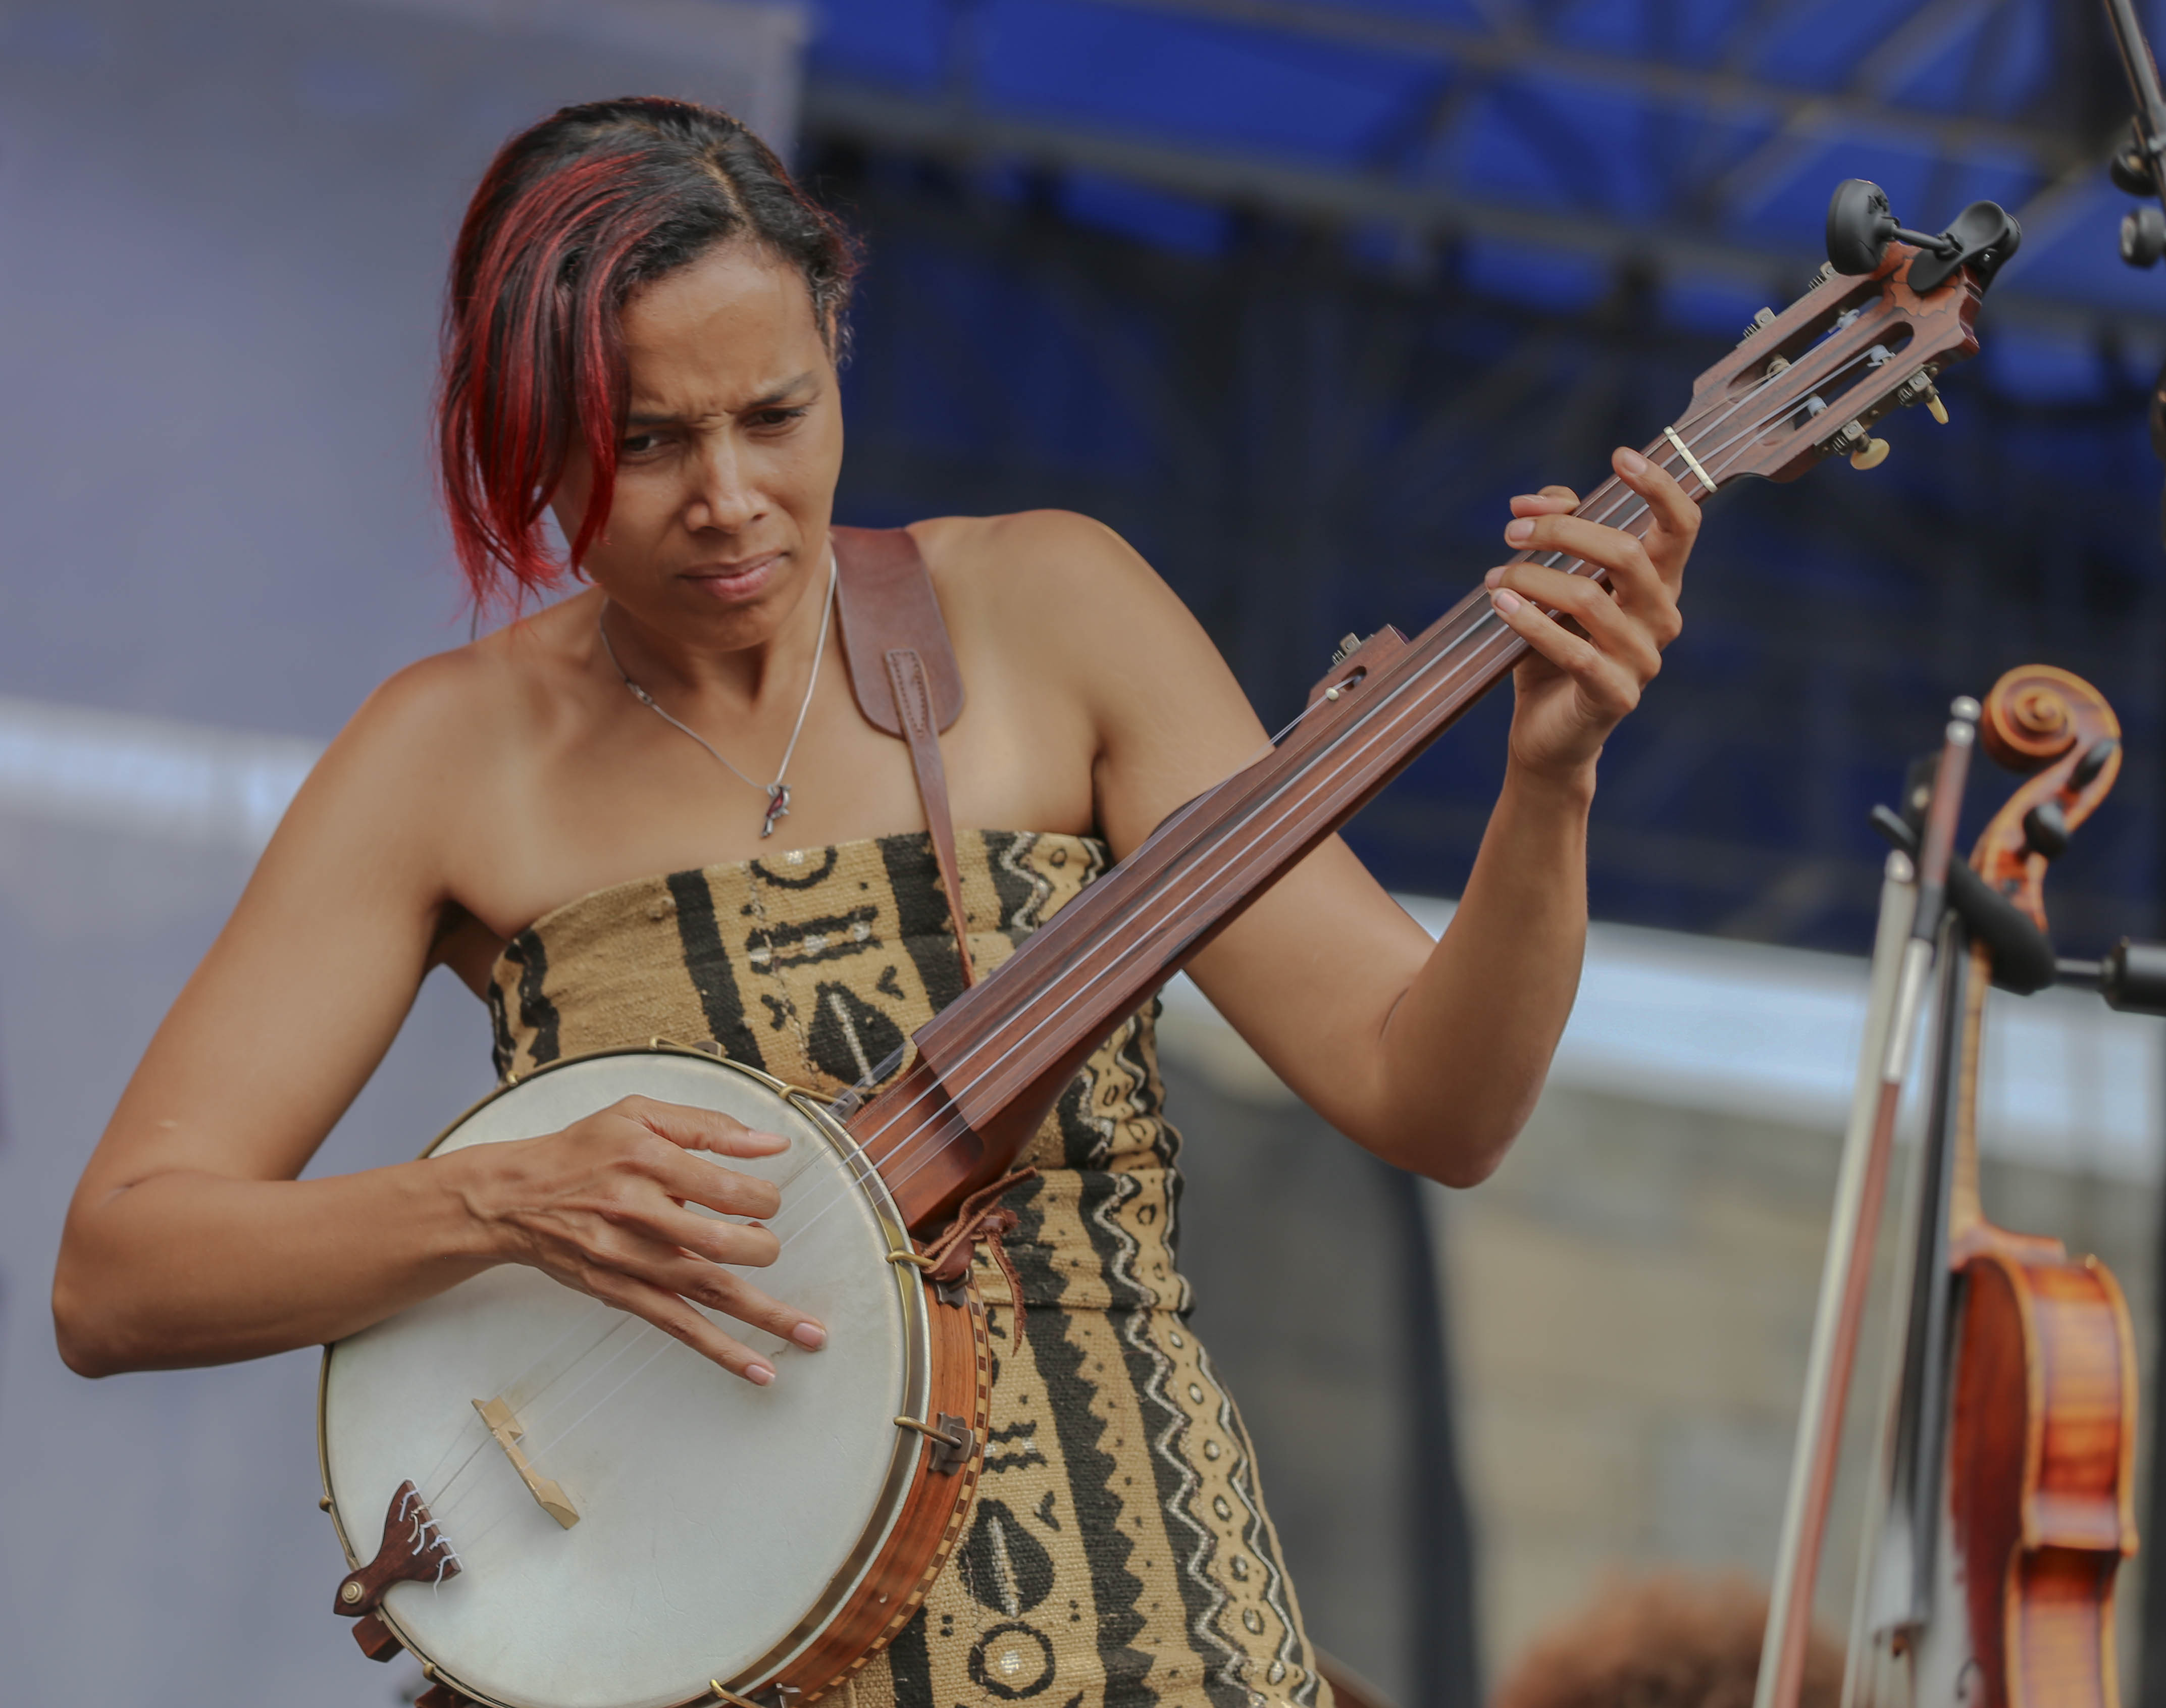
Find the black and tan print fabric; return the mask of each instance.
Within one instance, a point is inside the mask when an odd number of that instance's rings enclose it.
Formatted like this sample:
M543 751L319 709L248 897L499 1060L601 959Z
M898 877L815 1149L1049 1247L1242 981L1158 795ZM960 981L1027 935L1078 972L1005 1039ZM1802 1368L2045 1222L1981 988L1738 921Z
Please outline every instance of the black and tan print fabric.
M1330 1708L1259 1491L1249 1436L1186 1320L1190 1293L1175 1265L1179 1137L1164 1116L1152 1009L1132 1017L1091 1057L1038 1134L1027 1158L1042 1171L1008 1196L1022 1224L1008 1245L1028 1308L1023 1344L1012 1343L1006 1279L981 1263L997 1362L984 1475L964 1539L916 1621L832 1700L854 1708L975 1708L1029 1700L1053 1707ZM559 1057L666 1038L717 1042L732 1057L819 1093L838 1095L879 1066L963 986L930 838L919 833L789 853L622 885L569 902L518 935L499 957L489 995L499 1074L522 1073ZM964 902L975 963L985 974L1107 868L1102 843L1067 835L967 831L958 837Z

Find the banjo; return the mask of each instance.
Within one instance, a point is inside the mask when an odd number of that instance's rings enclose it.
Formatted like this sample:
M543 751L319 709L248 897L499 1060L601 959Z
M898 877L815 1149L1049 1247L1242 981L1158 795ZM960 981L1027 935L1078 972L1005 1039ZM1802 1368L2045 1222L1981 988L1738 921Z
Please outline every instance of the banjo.
M788 1378L763 1388L735 1379L659 1330L515 1264L494 1269L329 1347L320 1385L319 1440L325 1501L351 1568L334 1598L372 1658L411 1650L431 1681L428 1708L665 1708L715 1702L777 1708L821 1696L878 1652L913 1615L957 1540L975 1493L991 1380L985 1305L970 1278L973 1247L1001 1234L1008 1168L1095 1046L1253 900L1387 784L1529 652L1477 589L1413 640L1391 627L1344 643L1302 712L1260 759L1191 801L914 1036L911 1064L874 1096L893 1063L832 1104L714 1053L666 1044L561 1060L504 1086L435 1141L430 1155L550 1133L633 1093L720 1112L790 1141L782 1155L731 1163L780 1186L779 1257L762 1283L818 1314L830 1336L819 1356L740 1329ZM1980 203L1940 237L1904 241L1873 187L1852 181L1831 209L1831 263L1785 312L1762 310L1736 348L1698 378L1689 406L1645 451L1698 500L1746 475L1789 480L1831 453L1871 468L1887 449L1868 428L1899 405L1938 403L1935 376L1978 347L1971 326L1986 285L2016 241L2012 220ZM867 715L910 742L944 873L954 868L935 735L961 705L935 608L885 654L889 678ZM1581 516L1644 534L1645 502L1613 476L1582 503ZM852 637L846 603L844 635L855 668L879 654ZM1601 569L1552 553L1540 561L1600 579Z

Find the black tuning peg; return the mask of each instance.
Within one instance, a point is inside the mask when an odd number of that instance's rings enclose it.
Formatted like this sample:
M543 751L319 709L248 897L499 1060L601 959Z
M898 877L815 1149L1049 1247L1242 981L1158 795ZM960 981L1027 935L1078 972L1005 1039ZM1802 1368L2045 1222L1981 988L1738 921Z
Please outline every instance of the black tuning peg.
M2033 806L2025 816L2022 823L2026 843L2031 850L2052 861L2067 849L2070 834L2065 814L2057 801L2048 799Z
M2071 775L2071 783L2078 789L2088 787L2097 777L2119 750L2119 743L2112 738L2105 738L2093 743L2084 754Z
M2148 269L2166 255L2166 214L2157 204L2148 204L2125 214L2120 225L2119 245L2121 257L2128 266Z

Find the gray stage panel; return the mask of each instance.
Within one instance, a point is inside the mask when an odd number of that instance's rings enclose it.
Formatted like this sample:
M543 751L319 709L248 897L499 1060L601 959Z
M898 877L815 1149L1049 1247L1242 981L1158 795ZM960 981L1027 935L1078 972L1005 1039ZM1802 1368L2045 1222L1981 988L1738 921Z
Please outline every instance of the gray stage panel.
M432 497L425 433L441 277L460 206L497 141L564 101L633 93L680 93L733 107L783 143L794 126L802 19L793 8L679 0L432 0L300 5L261 0L0 5L0 695L323 739L384 674L467 633ZM55 1356L46 1297L66 1198L136 1056L246 878L247 828L71 825L20 806L0 810L0 1643L8 1659L0 1699L31 1708L83 1700L384 1708L420 1682L410 1664L370 1665L328 1609L343 1564L315 1500L311 1354L240 1368L81 1382ZM326 1147L319 1168L351 1168L410 1155L489 1080L487 1026L478 1003L439 974L425 991L387 1069Z

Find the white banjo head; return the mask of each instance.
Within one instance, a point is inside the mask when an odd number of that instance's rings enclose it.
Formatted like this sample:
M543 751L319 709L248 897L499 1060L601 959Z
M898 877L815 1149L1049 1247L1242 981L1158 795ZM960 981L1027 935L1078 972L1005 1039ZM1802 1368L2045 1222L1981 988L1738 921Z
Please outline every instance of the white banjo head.
M783 1208L769 1223L785 1246L774 1266L743 1272L759 1288L811 1311L828 1329L827 1347L811 1354L717 1314L715 1320L769 1357L778 1380L763 1389L727 1373L660 1331L519 1265L497 1267L330 1348L321 1383L320 1438L325 1484L350 1558L372 1558L394 1491L412 1478L462 1564L457 1576L393 1586L383 1610L402 1639L463 1692L510 1708L661 1708L702 1698L711 1679L756 1684L816 1633L863 1574L906 1496L919 1443L893 1420L922 1416L930 1377L922 1286L888 1253L909 1249L885 1188L841 1135L744 1069L697 1055L657 1050L594 1055L553 1066L486 1101L448 1132L431 1154L551 1133L631 1093L726 1113L792 1142L779 1157L727 1160L726 1166L783 1182ZM568 1529L542 1509L473 1404L501 1398L511 1409L534 1473L559 1483L578 1519Z

